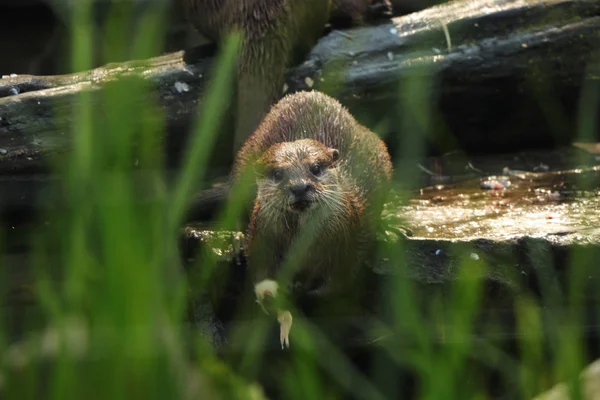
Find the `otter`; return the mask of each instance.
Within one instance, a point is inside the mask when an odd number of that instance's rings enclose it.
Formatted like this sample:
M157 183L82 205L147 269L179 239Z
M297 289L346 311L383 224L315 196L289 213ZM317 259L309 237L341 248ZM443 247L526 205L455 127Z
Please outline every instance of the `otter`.
M392 173L392 164L386 145L377 135L358 123L338 101L320 92L312 91L287 95L274 105L237 154L232 173L233 183L249 170L255 179L255 195L246 237L245 250L257 300L261 307L267 298L276 298L280 290L278 280L282 267L289 260L288 252L306 238L306 247L299 254L289 255L297 265L290 276L294 288L304 292L342 288L355 277L362 263L371 252L376 223L380 215L388 191ZM291 313L281 308L277 308L278 318L281 324L281 342L288 347Z
M193 26L203 35L216 43L225 39L226 35L237 29L243 36L242 47L237 71L236 118L233 139L233 155L235 155L243 142L254 130L271 105L279 98L283 88L285 69L302 58L316 43L323 34L329 19L362 24L366 21L391 16L391 5L389 0L182 0L184 13Z

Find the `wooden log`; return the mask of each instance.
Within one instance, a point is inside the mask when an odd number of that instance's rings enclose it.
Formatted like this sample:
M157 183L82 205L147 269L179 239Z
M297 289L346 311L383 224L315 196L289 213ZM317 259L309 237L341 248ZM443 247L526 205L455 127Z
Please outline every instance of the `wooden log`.
M541 147L571 140L576 131L575 122L580 89L597 81L599 66L593 63L600 41L600 3L586 0L501 0L491 3L485 0L468 0L443 5L395 19L389 23L345 31L333 31L321 40L302 65L290 70L287 85L291 91L309 88L308 82L314 82L313 88L335 95L369 126L384 122L388 122L387 136L393 150L400 123L397 116L400 82L409 77L423 77L429 79L428 87L438 100L431 135L441 150L459 147L472 151L502 151L526 147ZM44 169L46 155L68 149L71 127L70 110L81 91L101 92L112 82L139 76L149 84L167 117L167 137L175 140L169 154L177 158L209 76L212 58L203 58L191 63L185 63L183 51L147 60L108 65L88 72L63 76L10 76L0 80L0 173L13 173ZM549 92L553 96L540 96L546 105L536 95L536 90ZM422 106L423 99L414 99L413 108ZM452 44L448 51L444 24Z
M307 88L306 76L314 83L313 88L332 94L339 99L368 127L386 126L381 132L394 154L398 149L397 143L405 136L412 134L426 136L435 153L459 149L472 153L495 153L568 144L578 132L577 121L582 88L597 85L599 72L600 3L559 1L516 1L452 3L395 19L392 24L354 30L348 35L343 34L331 35L316 46L304 64L291 72L288 84L294 90ZM410 79L421 80L424 95L409 98L409 113L398 112L404 103L403 94ZM416 111L430 106L430 100L434 103L429 128L420 128L424 122L412 120ZM598 104L590 103L592 113L600 112ZM598 129L592 133L598 137Z

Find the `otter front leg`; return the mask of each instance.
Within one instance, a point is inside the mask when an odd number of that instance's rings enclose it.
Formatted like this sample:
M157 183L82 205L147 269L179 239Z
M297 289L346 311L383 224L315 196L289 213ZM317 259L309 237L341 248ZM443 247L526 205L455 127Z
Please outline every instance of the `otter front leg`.
M273 278L275 275L281 259L277 254L275 250L277 248L276 239L265 234L263 229L258 229L253 222L250 226L249 237L253 239L248 243L248 259L250 271L255 283L254 288L255 297L258 304L266 314L270 314L269 309L275 309L277 314L277 319L280 325L280 342L282 349L289 346L289 336L292 324L292 316L290 311L286 310L281 307L282 300L280 295L279 284ZM253 218L254 223L257 218Z

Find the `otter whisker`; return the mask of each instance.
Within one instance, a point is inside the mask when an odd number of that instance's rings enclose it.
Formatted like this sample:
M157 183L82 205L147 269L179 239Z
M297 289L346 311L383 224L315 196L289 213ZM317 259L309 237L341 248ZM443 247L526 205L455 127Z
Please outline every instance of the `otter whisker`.
M321 202L333 212L339 211L344 205L343 201L340 197L335 194L331 193L323 193L323 197L325 201Z
M332 199L327 198L326 200L321 202L328 211L329 216L330 215L326 229L332 233L337 232L342 232L346 231L343 228L345 219L341 217L345 213L341 207L341 203L337 199L331 198Z
M322 191L325 192L331 192L336 194L337 195L353 193L350 191L344 191L334 188L330 189L328 188L324 188L326 189Z

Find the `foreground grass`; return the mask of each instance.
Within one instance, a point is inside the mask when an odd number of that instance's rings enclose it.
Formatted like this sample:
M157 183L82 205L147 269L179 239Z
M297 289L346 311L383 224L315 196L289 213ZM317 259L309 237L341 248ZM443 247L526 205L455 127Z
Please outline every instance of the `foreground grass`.
M109 87L102 97L83 92L73 108L73 148L67 159L58 161L55 168L65 176L64 197L70 209L65 214L48 216L57 228L34 237L36 285L47 331L37 332L17 349L4 340L2 386L7 398L157 398L261 398L260 389L252 384L271 369L287 398L338 398L343 390L363 399L401 398L410 389L415 399L489 398L488 372L477 371L480 364L496 374L502 388L511 387L513 398L530 398L561 378L574 382L584 362L582 289L591 255L589 251L577 252L570 261L572 276L564 293L552 282L540 282L542 298L525 294L516 304L519 359L507 353L501 345L476 334L474 321L486 312L481 308L484 288L480 273L467 248L460 252L459 278L450 292L423 301L416 286L402 273L388 281L388 319L376 322L379 330L391 334L374 350L370 367L359 371L352 359L307 320L294 325L294 343L285 364L275 364L249 349L264 344L267 325L257 321L251 330L236 334L247 335L248 350L231 366L218 359L205 336L184 334L187 289L176 247L177 231L187 198L203 174L229 94L234 62L239 48L239 38L233 37L221 52L214 79L201 109L184 165L172 189L163 178L163 161L157 151L165 124L159 108L146 93L148 89L140 79ZM402 115L406 116L402 132L423 132L403 136L405 152L395 162L397 176L411 177L403 172L403 159L424 153L424 139L430 132L431 109L411 109L412 102L423 105L427 84L421 79L408 79L402 86ZM91 65L90 2L79 0L73 12L73 69L82 71ZM133 40L134 58L143 59L160 45L161 9L156 9L143 16L139 31ZM408 268L401 242L384 250L400 271ZM129 20L120 12L108 21L107 36L125 32ZM222 218L228 226L242 210L240 196L233 196ZM207 258L200 267L205 271L199 285L211 286L211 261ZM109 40L124 46L106 51L125 52L128 41ZM496 327L490 320L483 330L492 338ZM97 102L102 102L104 113L99 116ZM2 338L6 339L10 326L4 326ZM583 120L590 111L582 108Z

